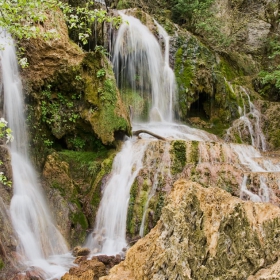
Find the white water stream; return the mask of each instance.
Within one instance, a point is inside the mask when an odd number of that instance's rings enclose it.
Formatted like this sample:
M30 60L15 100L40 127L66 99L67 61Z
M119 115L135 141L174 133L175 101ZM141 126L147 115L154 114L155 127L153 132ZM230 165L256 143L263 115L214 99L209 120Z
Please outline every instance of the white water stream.
M29 160L28 153L28 143L24 112L24 104L21 81L18 70L16 53L13 40L6 32L0 31L0 45L4 47L0 52L0 60L4 98L4 114L9 126L12 130L14 140L11 144L11 161L13 172L13 190L14 192L10 207L10 212L13 225L19 241L17 250L20 255L21 262L28 267L33 266L38 267L43 270L43 275L44 279L51 279L62 276L68 268L63 266L65 262L70 262L67 255L61 256L58 261L57 254L63 255L67 253L68 249L62 236L57 229L50 215L50 213L38 182L36 173Z
M148 142L144 140L138 141L131 139L125 142L121 150L117 155L114 161L110 179L105 188L103 193L102 198L97 215L95 227L93 233L88 238L86 245L93 250L93 253L100 253L110 255L119 253L127 246L126 239L126 223L127 211L130 195L130 188L142 166L142 159Z
M250 136L251 141L251 145L258 149L260 149L265 152L267 148L266 145L266 141L264 135L262 131L260 122L261 114L254 105L251 101L248 91L244 87L240 86L236 86L236 90L228 81L225 81L229 86L233 92L238 91L240 92L240 96L243 104L243 108L239 107L239 113L241 117L235 121L232 126L228 129L226 139L229 138L233 130L238 132L241 140L243 138L243 134L246 134L246 128ZM247 113L246 107L246 103L244 95L248 101L249 106L249 110Z
M147 129L164 137L176 139L206 141L217 140L216 137L205 132L172 122L176 92L176 86L174 73L169 66L169 38L167 34L161 26L155 23L158 28L159 35L163 38L165 47L164 56L157 40L147 27L142 24L139 20L131 16L120 13L125 23L119 29L114 45L113 60L115 73L121 89L128 86L150 100L149 115L150 119L150 123L133 123L134 130L143 129ZM155 141L155 139L148 136L143 135L144 139L140 140L134 139L127 140L114 160L113 167L110 180L105 187L97 215L93 233L89 235L86 244L95 254L115 254L119 253L127 246L126 239L126 221L128 204L130 196L130 189L138 173L142 167L142 160L147 146L150 141ZM140 233L143 236L146 211L150 200L154 194L157 186L157 175L155 175L153 186L145 206ZM138 116L134 116L134 120L138 120Z
M150 30L137 19L131 16L120 13L125 23L120 26L114 46L113 59L114 68L117 80L120 87L122 89L128 86L135 92L140 92L141 96L149 100L150 121L172 121L174 111L173 108L174 103L175 77L173 72L169 66L169 38L166 32L162 28L158 31L165 41L166 52L164 58L159 44L157 40ZM133 116L135 120L139 116Z

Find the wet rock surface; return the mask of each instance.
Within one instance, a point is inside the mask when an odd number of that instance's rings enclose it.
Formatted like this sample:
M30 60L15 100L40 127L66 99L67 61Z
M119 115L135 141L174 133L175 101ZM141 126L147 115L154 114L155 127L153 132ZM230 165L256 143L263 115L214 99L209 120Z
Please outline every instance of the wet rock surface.
M85 257L89 255L90 254L90 250L87 248L83 248L79 246L78 246L74 248L72 254L74 257L78 257L85 256Z
M12 186L6 185L0 183L0 280L8 279L9 271L14 269L15 262L16 258L14 256L17 244L17 239L13 229L12 223L10 217L9 210L9 206L12 196L13 191ZM0 172L3 172L4 176L6 176L7 180L12 182L12 174L11 159L8 147L4 145L0 145L0 160L2 163L0 166Z
M159 222L153 230L128 250L125 261L113 268L108 276L101 278L102 280L117 279L227 279L246 279L250 276L254 277L260 269L267 267L276 263L280 254L278 248L280 244L279 232L280 214L280 209L272 204L245 202L218 188L203 188L198 184L190 181L180 180L175 183L174 188L168 197ZM254 279L273 279L271 278L250 278Z
M176 140L168 142L159 141L150 143L144 157L144 166L140 172L131 188L127 220L127 233L132 240L138 236L142 227L143 231L142 234L145 235L153 228L160 217L161 211L165 204L165 198L172 189L175 181L179 179L186 179L198 183L206 188L213 187L218 187L243 200L249 200L255 197L257 201L270 202L277 206L280 206L280 194L279 190L280 172L271 172L265 171L266 169L277 170L280 162L278 154L264 153L263 156L251 147L244 145L236 145L219 142L205 142ZM254 152L258 156L249 164L239 157ZM247 178L246 183L246 190L241 189L245 177ZM255 168L260 171L251 171Z

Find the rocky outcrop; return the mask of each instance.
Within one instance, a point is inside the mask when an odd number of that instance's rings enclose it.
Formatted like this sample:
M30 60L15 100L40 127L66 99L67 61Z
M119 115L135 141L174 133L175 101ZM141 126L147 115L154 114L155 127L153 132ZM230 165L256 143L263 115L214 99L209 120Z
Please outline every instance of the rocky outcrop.
M88 225L87 219L82 210L82 208L79 200L77 186L75 185L69 170L69 164L61 159L57 153L54 153L48 156L43 171L43 184L50 202L50 209L52 209L53 215L56 219L60 231L65 238L69 243L71 247L81 243L85 240L86 232Z
M17 238L14 232L9 212L9 207L10 201L12 197L12 186L6 185L0 183L0 245L0 279L8 279L7 274L11 268L15 265L16 254ZM8 181L12 182L12 177L11 160L8 148L4 145L0 145L0 160L2 163L0 166L0 170L7 179Z
M278 123L279 125L280 111L280 103L278 102L273 102L258 100L257 103L260 108L260 110L264 117L263 118L263 126L267 141L268 141L272 150L279 150L280 146L280 129Z
M56 220L61 233L68 242L72 248L84 242L88 231L93 226L101 195L101 191L104 179L111 169L114 153L108 159L102 160L107 157L106 151L103 156L98 157L98 153L86 152L65 151L58 153L53 153L47 157L43 170L43 185L49 200L51 210Z
M245 202L218 188L203 188L198 184L190 181L180 180L175 183L173 190L168 197L159 222L151 232L128 250L125 261L111 269L109 276L101 278L102 280L119 279L231 279L267 279L265 278L248 278L249 276L258 275L258 271L263 268L276 263L279 257L279 250L277 249L280 244L279 232L280 214L279 208L270 204Z
M150 142L143 158L143 166L131 187L127 218L127 231L132 243L135 238L140 234L145 235L155 226L160 217L162 209L165 204L165 198L171 190L175 181L179 179L186 179L198 183L206 188L211 187L217 187L222 189L237 197L247 200L253 199L254 195L258 201L269 201L275 205L280 206L280 200L279 183L280 177L279 172L272 172L273 168L278 168L279 160L279 155L267 153L262 156L250 146L229 144L221 142L206 142L175 140L173 141L156 141ZM253 153L256 156L255 161L247 162L242 157L246 157ZM271 165L271 172L260 172L263 170ZM255 167L259 172L251 171ZM246 189L242 190L243 183ZM247 178L245 183L243 178Z
M44 159L49 152L50 148L77 150L98 150L105 145L115 145L116 138L132 134L127 110L123 106L112 69L111 63L106 55L106 51L101 48L93 52L86 53L77 45L69 39L67 27L63 19L63 15L58 11L49 11L48 20L41 26L42 32L49 32L53 33L53 38L43 39L34 39L21 42L25 49L29 67L22 70L22 74L27 102L27 118L29 126L31 145L35 147L31 152L37 165L42 168L44 163Z
M108 274L109 270L114 266L120 263L121 259L120 255L112 256L103 255L97 256L87 260L87 258L79 253L83 252L87 250L90 251L86 248L79 248L74 248L74 255L79 257L75 259L74 263L79 266L72 267L69 271L69 273L67 273L60 279L65 280L85 280L89 279L93 280L97 280L101 277Z
M69 40L68 33L68 29L64 20L63 14L59 11L51 10L47 16L48 17L40 27L42 33L46 33L49 32L53 38L47 39L33 39L25 41L21 41L21 45L25 48L26 53L25 53L29 66L22 71L22 76L25 83L29 90L32 88L39 90L44 86L46 81L51 81L54 74L67 66L75 67L77 65L83 60L85 53L74 43Z

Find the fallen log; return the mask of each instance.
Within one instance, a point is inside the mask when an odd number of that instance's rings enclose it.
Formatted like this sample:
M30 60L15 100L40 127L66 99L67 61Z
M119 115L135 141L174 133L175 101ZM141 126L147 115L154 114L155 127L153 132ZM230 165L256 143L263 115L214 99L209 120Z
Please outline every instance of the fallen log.
M166 141L166 138L165 138L161 136L146 130L136 130L138 131L133 131L132 134L133 136L137 136L139 138L141 137L139 136L141 133L145 133L150 135L160 140L162 140Z

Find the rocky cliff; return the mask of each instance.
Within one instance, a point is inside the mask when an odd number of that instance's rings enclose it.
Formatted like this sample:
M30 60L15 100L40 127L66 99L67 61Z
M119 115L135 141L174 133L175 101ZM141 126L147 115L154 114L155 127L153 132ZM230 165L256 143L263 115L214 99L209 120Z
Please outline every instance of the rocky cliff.
M278 247L280 242L279 231L280 211L278 207L269 204L245 202L218 188L204 188L197 183L191 181L179 180L175 184L166 201L166 205L162 210L161 218L153 230L128 250L125 261L113 268L108 276L100 279L106 280L115 279L274 279L279 253ZM261 278L261 275L266 275L266 278Z

